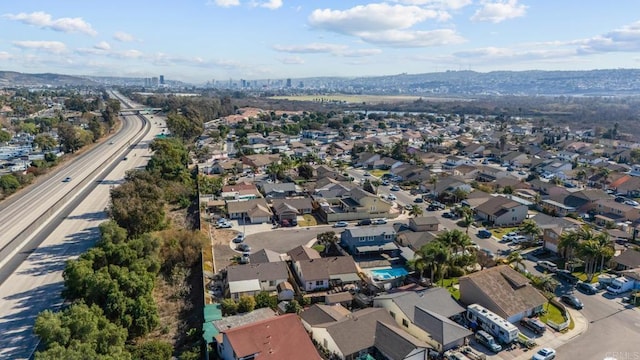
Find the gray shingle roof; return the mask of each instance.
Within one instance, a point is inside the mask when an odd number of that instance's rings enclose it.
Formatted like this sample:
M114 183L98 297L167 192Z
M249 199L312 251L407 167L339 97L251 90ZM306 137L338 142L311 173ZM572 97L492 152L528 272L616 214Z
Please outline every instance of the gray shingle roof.
M413 351L418 348L431 348L429 345L419 340L408 334L403 330L395 326L380 322L376 322L375 341L375 346L377 349L391 360L403 360Z
M344 230L350 232L351 236L354 237L375 236L379 236L383 234L391 235L391 234L395 235L396 234L395 230L392 225L385 225L381 226L366 226L350 228Z
M286 263L282 261L277 262L257 263L241 265L231 266L227 268L227 278L229 282L256 279L263 281L286 279L288 278L288 272Z
M461 339L472 335L472 332L456 323L448 318L431 311L418 307L416 309L416 319L415 324L430 334L432 338L446 348L449 344L457 342Z
M439 287L435 287L424 291L417 292L409 291L380 296L375 299L391 299L413 323L415 320L415 308L420 307L448 318L466 310L461 306L452 298L450 293L446 289Z
M337 321L344 319L350 311L345 308L341 305L331 305L315 304L302 312L300 316L305 322L311 326L315 326L321 324Z

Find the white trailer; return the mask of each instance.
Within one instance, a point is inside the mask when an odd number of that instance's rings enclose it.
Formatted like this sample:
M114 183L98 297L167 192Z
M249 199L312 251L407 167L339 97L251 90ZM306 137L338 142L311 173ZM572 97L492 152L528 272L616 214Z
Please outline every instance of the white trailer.
M518 328L508 321L478 304L472 304L467 307L466 315L472 329L482 329L492 335L495 339L504 344L509 344L517 340L519 332Z

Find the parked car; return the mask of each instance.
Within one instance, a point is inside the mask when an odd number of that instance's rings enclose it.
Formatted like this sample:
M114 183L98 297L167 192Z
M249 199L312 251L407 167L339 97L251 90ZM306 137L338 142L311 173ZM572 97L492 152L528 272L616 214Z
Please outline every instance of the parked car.
M545 332L546 330L546 325L541 321L537 319L533 318L523 318L520 322L521 325L526 328L532 331L536 334L541 334Z
M374 225L382 225L387 223L387 220L384 218L377 218L379 219L374 219L370 222Z
M407 203L404 207L405 210L410 211L413 209L413 205L408 204Z
M413 202L416 203L423 203L424 201L425 200L421 197L418 197L414 199Z
M502 236L501 241L505 242L509 242L513 240L514 238L518 236L518 233L513 231L512 232L506 233L506 234Z
M515 235L511 240L512 243L515 244L520 244L528 241L527 237L520 235Z
M492 237L492 233L489 231L485 229L482 229L478 231L477 236L480 238L490 238Z
M485 346L491 350L495 353L497 353L502 350L502 349L501 345L496 342L492 335L491 335L483 330L480 330L476 332L475 337L477 342Z
M496 258L495 257L495 255L491 250L484 248L483 248L479 250L487 255L486 256L492 259Z
M237 250L239 250L245 252L249 252L251 251L251 247L247 244L246 243L242 243L237 246Z
M591 295L595 294L598 292L598 288L594 284L583 282L578 282L576 286L576 288L586 294Z
M359 221L358 220L357 226L360 226L371 225L372 223L371 219L363 219Z
M533 355L532 360L551 360L555 358L556 352L554 349L550 348L543 348Z
M566 294L561 296L561 301L570 306L578 310L581 310L584 306L582 302L575 296L573 295Z
M451 219L455 217L456 216L452 213L450 212L446 212L442 214L442 217Z
M385 180L383 180L381 184L384 186L388 186L390 184L389 181Z
M388 200L397 200L397 197L393 194L389 194L387 197Z
M541 260L536 263L537 266L550 272L556 272L558 269L556 264L550 261L545 260Z
M335 228L347 227L348 225L348 223L344 221L339 221L333 224L334 229Z
M624 204L632 206L635 206L633 207L640 205L637 201L633 200L629 200L631 199L624 201Z
M225 228L232 228L232 223L230 222L222 222L217 224L216 227L220 229Z
M367 177L371 175L370 174L369 172L365 172L363 176Z
M233 240L234 243L242 243L244 241L245 237L244 233L239 233Z
M394 185L389 189L392 191L400 191L400 187L396 185Z
M576 276L572 274L569 270L560 269L555 272L555 276L561 281L565 281L571 284L577 284L579 280Z

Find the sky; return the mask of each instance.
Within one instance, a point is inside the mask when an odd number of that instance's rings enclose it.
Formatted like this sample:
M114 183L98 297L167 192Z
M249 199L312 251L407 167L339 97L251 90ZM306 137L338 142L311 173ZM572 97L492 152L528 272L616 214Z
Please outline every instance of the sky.
M211 81L274 79L332 76L350 77L441 72L449 70L470 70L484 72L499 70L580 70L626 68L637 68L640 60L640 0L411 0L363 1L341 0L119 0L95 1L67 0L19 0L0 3L0 69L30 73L48 72L75 75L148 77L163 75L167 79L199 84Z

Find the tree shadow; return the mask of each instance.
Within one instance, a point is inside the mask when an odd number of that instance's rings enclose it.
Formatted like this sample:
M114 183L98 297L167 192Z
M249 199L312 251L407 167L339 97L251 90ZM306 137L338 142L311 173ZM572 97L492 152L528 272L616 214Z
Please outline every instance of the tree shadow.
M0 351L0 358L13 359L26 359L30 357L38 344L38 339L33 332L33 328L36 318L40 312L46 309L58 310L63 303L60 293L63 288L62 280L54 283L44 285L19 293L8 296L2 298L3 302L12 302L12 307L17 310L7 315L0 318Z
M123 183L124 183L124 179L117 180L113 180L101 179L103 180L99 180L95 181L99 184L104 185L111 185L115 186L120 185Z
M65 219L78 220L97 221L101 221L101 222L108 219L108 214L104 211L98 211L96 212L90 212L84 213L79 215L69 216Z
M62 242L38 247L29 256L26 261L31 265L28 268L18 272L18 274L36 276L41 276L49 274L53 272L62 272L65 268L67 260L76 257L85 252L94 245L100 235L99 228L97 226L69 235Z

